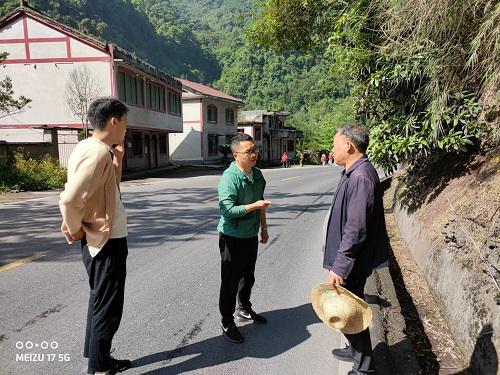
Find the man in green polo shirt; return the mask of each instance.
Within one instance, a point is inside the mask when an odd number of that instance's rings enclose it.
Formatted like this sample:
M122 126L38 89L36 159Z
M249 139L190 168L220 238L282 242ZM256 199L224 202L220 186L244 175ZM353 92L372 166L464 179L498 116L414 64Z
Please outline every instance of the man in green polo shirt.
M250 300L251 290L255 281L254 274L257 255L259 227L261 231L261 244L267 243L269 238L267 230L266 217L266 208L272 203L263 197L266 182L260 170L255 165L260 151L252 138L246 134L240 134L232 139L231 147L235 160L223 174L218 187L221 218L218 226L221 261L221 281L219 307L222 318L222 329L224 337L235 343L241 343L245 340L234 323L234 315L236 304L236 297L238 296L237 318L241 321L251 320L255 323L266 323L266 319L253 311Z

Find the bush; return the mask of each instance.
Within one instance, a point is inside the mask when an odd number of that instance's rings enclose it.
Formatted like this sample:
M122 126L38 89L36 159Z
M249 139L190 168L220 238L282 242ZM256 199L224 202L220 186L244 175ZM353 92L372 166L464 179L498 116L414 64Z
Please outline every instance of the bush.
M66 171L60 167L58 160L48 154L40 158L33 158L25 155L20 151L4 155L0 155L0 191L23 190L29 190L33 191L54 189L63 187L66 180Z

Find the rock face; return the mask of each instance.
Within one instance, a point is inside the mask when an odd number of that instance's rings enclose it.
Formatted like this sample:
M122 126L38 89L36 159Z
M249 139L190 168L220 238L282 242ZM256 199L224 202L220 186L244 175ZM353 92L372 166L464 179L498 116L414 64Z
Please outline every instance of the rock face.
M482 254L489 264L492 270L495 274L495 277L497 281L500 279L500 219L498 216L493 224L493 229L491 234L489 237L485 247L483 248L483 252Z
M489 224L487 241L480 249L468 230L464 229L463 220L445 212L425 212L430 210L425 204L417 210L408 210L397 200L398 192L397 182L392 182L391 191L394 201L394 214L403 238L407 243L419 267L425 275L435 297L440 303L450 329L465 356L470 359L469 369L472 373L483 374L497 374L499 370L500 344L500 293L498 286L500 279L500 217L498 210ZM432 225L441 226L441 236L431 229ZM448 219L444 221L434 220L439 215ZM445 189L441 194L447 194Z

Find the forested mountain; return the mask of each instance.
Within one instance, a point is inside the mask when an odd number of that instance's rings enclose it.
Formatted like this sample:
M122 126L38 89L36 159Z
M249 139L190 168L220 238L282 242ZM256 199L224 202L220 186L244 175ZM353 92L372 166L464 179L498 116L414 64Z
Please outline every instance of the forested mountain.
M321 133L329 133L335 120L334 112L337 116L351 113L349 100L343 101L338 99L347 95L348 91L345 85L338 83L329 71L332 62L320 53L297 54L291 53L281 55L262 48L257 48L246 35L246 29L259 9L253 0L73 0L28 0L29 5L72 27L106 41L115 43L171 74L212 85L245 101L245 109L256 109L285 110L292 113L289 124L300 128L306 132L308 145L314 147L330 147L321 135L316 134L316 128L324 129ZM18 6L19 0L0 1L0 14L4 15ZM340 105L340 112L334 109Z
M203 47L192 33L191 28L181 23L175 9L171 5L169 1L105 0L31 0L27 3L32 7L47 14L53 18L83 32L107 41L113 42L147 60L162 69L174 75L183 75L189 78L210 81L217 79L220 74L219 64L213 55L205 52ZM5 14L20 4L18 0L1 1L1 15Z

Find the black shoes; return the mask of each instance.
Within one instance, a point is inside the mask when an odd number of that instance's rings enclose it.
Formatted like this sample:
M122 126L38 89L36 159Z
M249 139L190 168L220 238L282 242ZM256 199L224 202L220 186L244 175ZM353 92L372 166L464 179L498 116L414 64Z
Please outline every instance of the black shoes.
M131 368L132 364L130 360L119 360L114 358L110 356L108 361L110 365L110 373L114 373L111 371L120 372L121 372Z
M237 316L238 321L242 322L246 321L253 320L253 322L259 324L263 324L267 323L267 319L261 315L257 314L256 312L251 309L246 310L246 309L239 308L237 311L236 318Z
M224 337L229 341L235 343L244 343L244 338L239 331L234 321L232 320L226 324L222 323L222 329ZM236 315L237 320L241 322L248 321L253 321L254 323L261 324L267 323L267 319L264 317L256 313L251 309L246 309L238 308Z
M114 358L110 355L108 358L108 370L105 371L107 371L109 375L113 375L126 370L132 367L132 364L130 360L119 360ZM89 368L88 370L88 374L95 374L95 370Z
M341 361L354 362L354 359L352 355L352 351L349 345L342 349L333 349L332 352L333 357Z
M223 336L229 341L235 343L242 343L244 342L244 338L239 331L234 322L233 320L226 325L222 324L221 328L223 333Z

